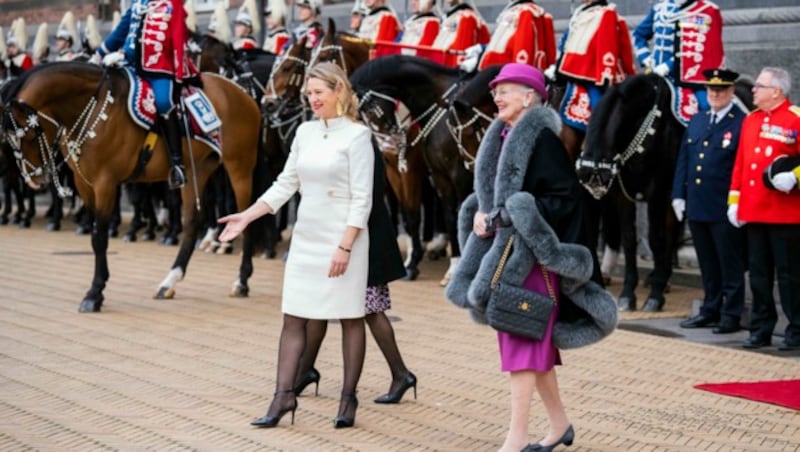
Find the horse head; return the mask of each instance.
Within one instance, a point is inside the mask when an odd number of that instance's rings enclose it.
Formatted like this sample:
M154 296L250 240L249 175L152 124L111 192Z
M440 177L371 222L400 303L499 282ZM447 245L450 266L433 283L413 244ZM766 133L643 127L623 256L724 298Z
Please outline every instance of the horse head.
M303 106L302 91L312 50L307 47L307 40L304 36L300 41L295 41L283 54L275 59L265 91L262 102L268 114L275 120L285 113L287 109L294 110Z
M345 31L337 31L335 23L331 18L327 29L319 44L314 51L309 66L310 67L317 63L327 61L333 62L343 68L347 74L351 74L359 67L369 60L370 50L370 42Z
M189 51L191 55L195 58L195 63L201 72L212 72L218 74L222 74L234 67L236 63L233 48L229 43L224 42L209 34L199 34L193 33L190 40Z
M650 74L632 76L619 85L613 86L605 93L592 113L587 130L584 148L576 163L577 175L583 186L597 199L602 198L610 189L615 180L619 180L621 189L629 199L644 200L652 189L652 181L641 178L663 157L652 151L661 145L658 138L669 123L678 123L671 116L669 109L670 96L668 84L660 76ZM628 187L634 187L634 190L626 190L622 182L625 173ZM629 196L628 191L633 191L634 196Z
M468 170L473 171L479 146L489 125L492 121L497 109L489 89L489 83L498 73L503 65L493 65L479 72L458 91L450 102L447 120L448 129L459 149L459 153L464 161Z

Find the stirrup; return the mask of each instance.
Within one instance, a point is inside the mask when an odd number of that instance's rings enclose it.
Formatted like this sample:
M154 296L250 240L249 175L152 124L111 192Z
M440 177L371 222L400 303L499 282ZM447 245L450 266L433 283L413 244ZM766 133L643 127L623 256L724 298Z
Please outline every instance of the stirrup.
M183 170L180 166L171 166L169 173L168 183L170 189L180 189L185 185L186 181L185 176Z

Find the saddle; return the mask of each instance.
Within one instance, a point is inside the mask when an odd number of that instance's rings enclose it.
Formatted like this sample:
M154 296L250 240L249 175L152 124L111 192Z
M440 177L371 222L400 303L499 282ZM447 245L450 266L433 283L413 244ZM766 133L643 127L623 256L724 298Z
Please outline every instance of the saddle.
M204 92L195 86L186 86L182 91L181 100L189 117L189 138L203 142L220 155L222 151L221 121ZM136 73L133 68L127 66L122 68L129 82L130 87L126 104L129 115L136 124L149 132L145 142L146 147L154 148L157 135L153 130L157 118L157 112L155 104L155 94L150 84Z

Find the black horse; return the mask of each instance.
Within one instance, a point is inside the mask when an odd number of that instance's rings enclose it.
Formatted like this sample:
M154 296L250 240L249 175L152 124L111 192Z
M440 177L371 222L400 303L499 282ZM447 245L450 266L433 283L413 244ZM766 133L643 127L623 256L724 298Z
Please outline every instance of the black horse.
M443 204L446 230L450 238L451 253L454 259L450 267L457 262L460 252L457 241L456 224L457 211L461 203L472 190L473 175L461 159L458 146L448 128L446 119L449 103L462 81L462 72L416 57L398 55L379 58L365 63L349 77L353 87L361 99L360 112L367 122L371 124L374 131L402 136L410 127L410 143L400 145L398 160L408 160L408 171L421 171L414 163L418 160L416 153L420 153L424 162L423 173L408 177L409 181L428 175ZM403 215L407 222L406 228L413 240L419 228L418 208L419 203L415 201ZM399 125L395 113L395 101L400 101L409 109L412 120L410 126ZM414 244L414 252L406 270L413 272L423 253L420 242ZM415 204L417 213L412 210ZM444 284L449 276L445 275Z
M677 245L680 228L670 206L672 184L680 141L685 128L670 112L671 88L663 78L654 74L632 76L620 84L609 88L592 113L587 132L584 149L576 164L579 180L597 200L607 195L612 197L621 213L620 224L625 255L625 279L619 301L620 310L636 310L635 289L638 283L638 272L636 262L635 201L646 201L648 216L648 239L654 260L654 268L647 278L650 289L643 311L660 311L665 303L664 292L672 271L672 256ZM739 82L736 93L748 107L752 106L752 97L748 90L748 82Z

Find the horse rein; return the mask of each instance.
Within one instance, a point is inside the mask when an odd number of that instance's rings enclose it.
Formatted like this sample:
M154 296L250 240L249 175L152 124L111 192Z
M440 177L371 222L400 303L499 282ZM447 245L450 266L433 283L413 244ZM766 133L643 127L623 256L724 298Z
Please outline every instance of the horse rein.
M471 155L463 144L463 133L465 129L471 127L479 120L483 120L488 124L492 123L492 118L474 106L469 106L473 114L468 120L462 123L459 119L459 114L454 105L450 105L448 109L449 117L446 121L447 127L458 148L459 154L464 161L465 168L470 172L474 171L477 155ZM476 132L476 140L480 143L486 131L486 126L480 126ZM455 125L450 123L450 118L454 121Z

